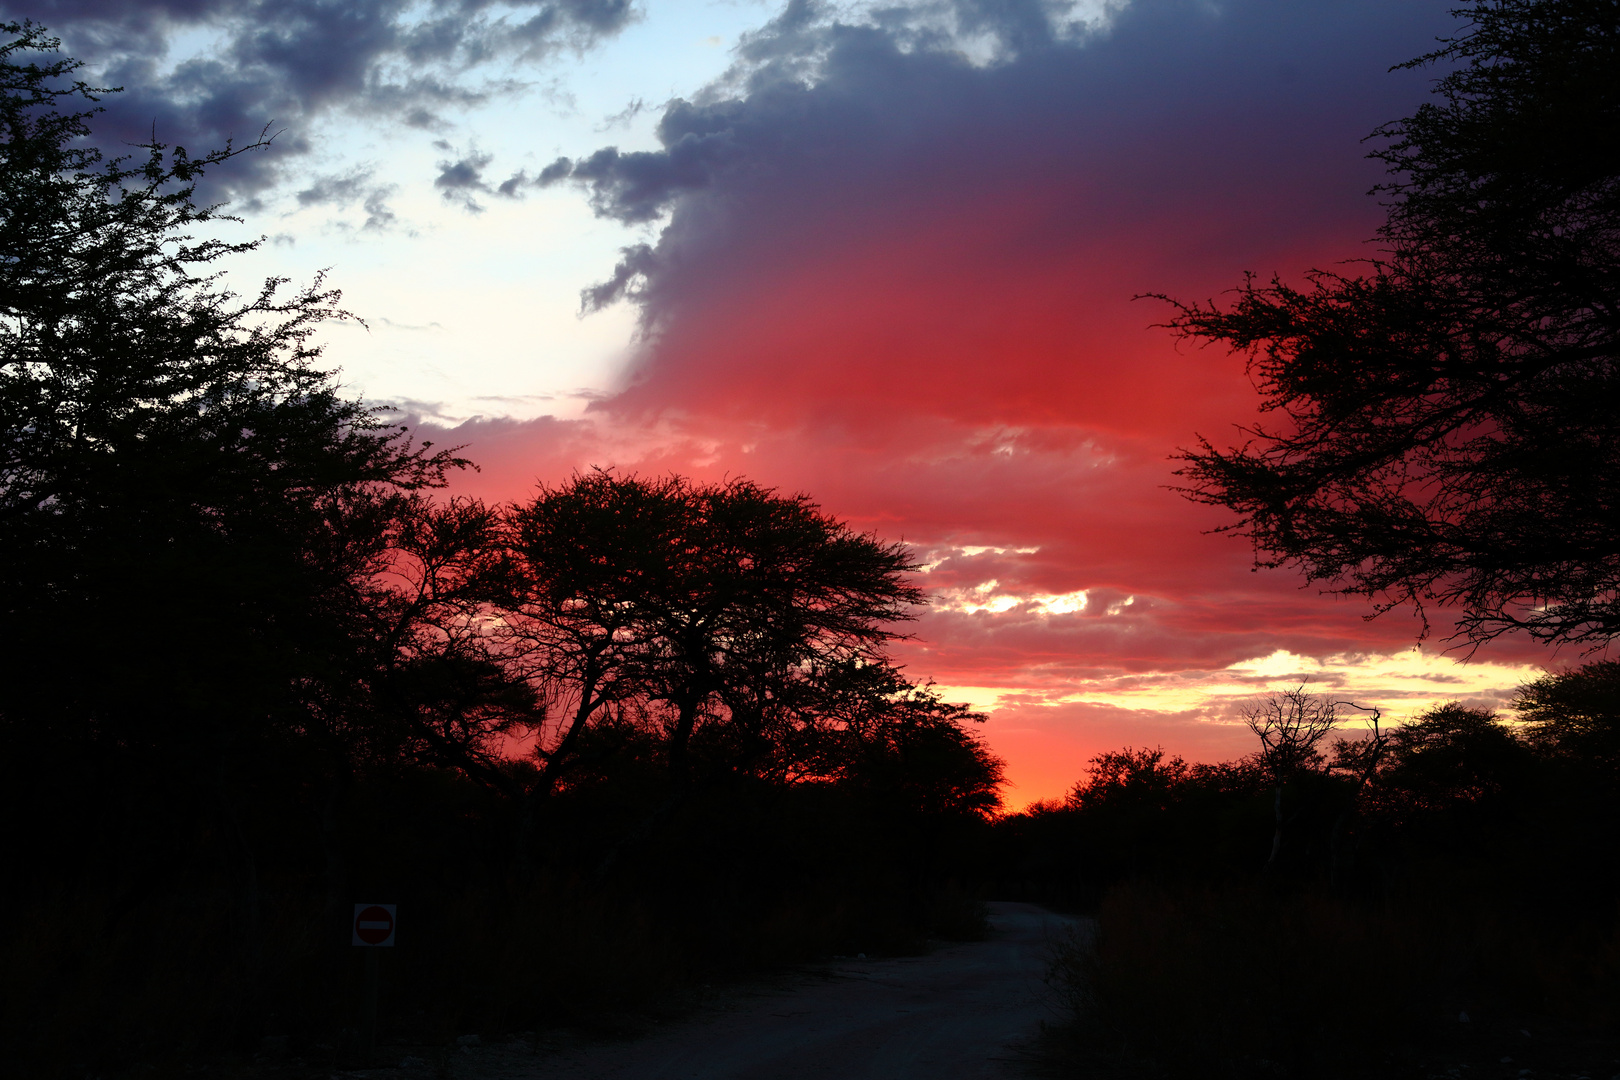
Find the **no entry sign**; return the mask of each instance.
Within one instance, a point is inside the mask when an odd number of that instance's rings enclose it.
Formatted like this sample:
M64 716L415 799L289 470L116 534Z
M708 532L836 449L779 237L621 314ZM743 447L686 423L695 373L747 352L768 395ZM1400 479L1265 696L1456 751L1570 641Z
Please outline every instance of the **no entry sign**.
M370 904L356 903L354 910L352 946L393 946L395 942L396 904Z

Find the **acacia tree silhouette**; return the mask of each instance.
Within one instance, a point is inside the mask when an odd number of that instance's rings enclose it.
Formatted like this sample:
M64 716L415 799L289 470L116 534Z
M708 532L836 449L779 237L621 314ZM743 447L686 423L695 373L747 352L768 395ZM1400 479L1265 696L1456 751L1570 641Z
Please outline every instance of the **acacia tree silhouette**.
M595 471L541 492L509 515L510 542L517 564L507 624L515 655L525 657L556 708L546 742L538 750L543 766L536 793L543 797L571 766L590 727L613 703L635 700L663 711L661 739L672 792L658 817L683 800L691 778L693 737L703 730L709 744L731 750L730 768L748 770L786 752L796 733L826 716L818 687L853 664L884 664L882 649L924 596L905 576L915 567L904 547L856 534L801 495L783 496L742 479L706 486L678 477L652 479Z
M1620 158L1620 27L1612 0L1480 0L1457 11L1468 30L1403 67L1455 63L1436 85L1437 100L1374 133L1388 142L1372 155L1390 168L1388 218L1377 234L1383 252L1359 274L1312 271L1304 288L1247 277L1230 305L1179 303L1169 326L1183 337L1242 350L1274 421L1243 430L1245 443L1222 451L1207 440L1180 455L1189 498L1232 508L1241 520L1225 528L1251 538L1258 566L1298 565L1311 580L1374 600L1379 612L1405 603L1456 606L1460 635L1476 644L1514 628L1550 642L1603 642L1620 632Z

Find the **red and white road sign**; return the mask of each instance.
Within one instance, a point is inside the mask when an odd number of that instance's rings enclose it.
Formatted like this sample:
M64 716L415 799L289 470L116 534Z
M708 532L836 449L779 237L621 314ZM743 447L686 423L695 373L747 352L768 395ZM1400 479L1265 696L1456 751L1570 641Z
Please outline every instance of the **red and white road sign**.
M370 904L356 903L354 907L353 932L352 945L357 946L394 946L395 940L396 904Z

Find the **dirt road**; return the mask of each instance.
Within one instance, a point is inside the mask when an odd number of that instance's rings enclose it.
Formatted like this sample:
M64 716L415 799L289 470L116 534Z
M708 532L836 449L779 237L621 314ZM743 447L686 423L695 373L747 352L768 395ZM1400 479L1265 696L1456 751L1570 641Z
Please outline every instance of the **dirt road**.
M1017 1077L1024 1073L1021 1053L1048 1014L1043 979L1050 944L1070 928L1072 921L1026 903L991 904L992 938L986 942L944 946L924 957L834 961L806 969L775 983L732 996L721 1006L637 1042L589 1046L496 1063L498 1053L455 1075L522 1080L949 1080Z

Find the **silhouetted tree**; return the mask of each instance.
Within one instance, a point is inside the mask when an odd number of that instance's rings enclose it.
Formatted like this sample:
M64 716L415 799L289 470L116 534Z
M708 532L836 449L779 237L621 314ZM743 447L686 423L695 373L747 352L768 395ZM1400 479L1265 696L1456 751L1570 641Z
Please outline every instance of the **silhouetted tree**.
M547 489L511 514L512 543L520 565L512 631L554 701L567 704L541 753L548 783L561 771L590 720L608 703L631 694L667 709L664 734L669 771L678 787L686 782L694 733L703 725L735 750L734 767L746 767L784 742L783 724L792 727L814 704L803 688L833 666L857 660L875 660L924 595L905 576L914 566L902 545L883 545L826 516L805 495L782 496L743 480L705 487L675 476L656 480L597 471Z
M1179 756L1166 757L1162 747L1152 749L1128 747L1122 750L1102 753L1089 760L1086 779L1075 784L1066 797L1067 804L1082 810L1125 807L1162 811L1176 802L1195 769Z
M512 564L506 553L500 512L476 500L460 498L437 504L419 496L403 501L386 536L385 563L373 575L363 612L369 617L367 692L379 717L378 733L386 742L383 756L456 769L514 797L523 787L511 772L503 736L523 736L541 721L543 710L521 665L514 665L499 604L508 596Z
M802 750L792 755L804 779L825 779L911 813L947 817L989 817L1000 807L1005 765L969 727L985 719L964 705L946 703L931 687L914 685L887 663L844 661L815 681L813 703L804 708L800 729L810 737L789 744Z
M1511 706L1527 724L1526 739L1542 753L1615 774L1620 773L1620 661L1597 661L1572 670L1546 675L1519 688Z
M1446 702L1431 708L1389 734L1387 759L1377 775L1375 794L1381 811L1403 821L1489 800L1525 783L1531 757L1524 743L1491 711Z
M510 594L506 597L508 650L547 700L548 716L536 753L543 767L534 794L544 797L572 766L591 725L610 705L641 695L646 630L644 604L648 598L669 588L670 560L677 556L683 533L683 485L677 479L644 480L595 471L553 488L544 487L532 501L512 509L508 516L508 541L515 560Z
M308 734L324 728L340 757L353 753L370 581L414 490L439 484L456 458L418 446L364 405L341 396L311 337L322 320L346 317L320 282L288 294L276 279L245 299L223 290L217 269L222 259L258 246L192 236L229 219L192 201L197 177L256 144L194 157L153 140L131 157L104 159L89 141L99 91L73 78L78 62L55 55L56 41L31 24L6 23L0 35L0 649L7 687L0 703L0 756L85 769L84 791L127 810L101 813L107 855L127 829L180 840L187 828L141 824L142 815L173 811L178 821L194 820L199 786L216 809L227 845L243 846L240 772L320 751ZM49 767L15 778L36 793L54 783Z
M1275 692L1243 710L1245 721L1262 743L1256 762L1273 787L1274 819L1273 839L1266 865L1268 869L1275 866L1283 846L1285 831L1293 816L1285 814L1284 799L1286 786L1325 764L1317 747L1337 723L1337 703L1306 692L1303 685L1292 690Z
M1246 279L1232 304L1180 304L1171 325L1180 335L1245 351L1271 421L1245 430L1246 443L1223 451L1207 441L1180 456L1190 498L1235 509L1242 519L1229 527L1254 541L1258 566L1299 565L1311 580L1375 600L1378 609L1435 602L1460 609L1460 632L1477 642L1517 627L1548 641L1602 641L1620 632L1620 185L1620 29L1613 0L1480 0L1458 11L1468 30L1406 66L1453 65L1437 82L1435 100L1375 133L1389 141L1372 155L1390 167L1388 218L1377 234L1383 251L1358 274L1313 271L1304 287Z

